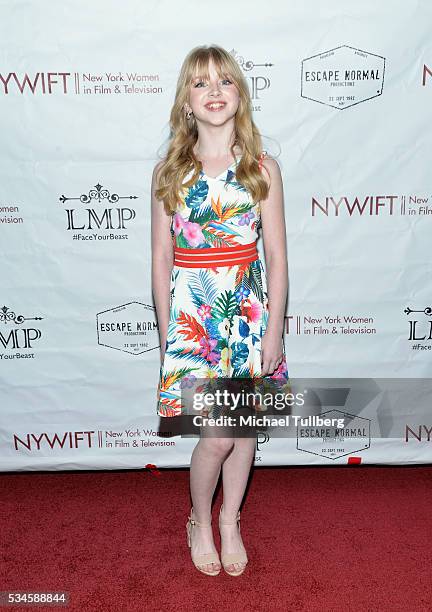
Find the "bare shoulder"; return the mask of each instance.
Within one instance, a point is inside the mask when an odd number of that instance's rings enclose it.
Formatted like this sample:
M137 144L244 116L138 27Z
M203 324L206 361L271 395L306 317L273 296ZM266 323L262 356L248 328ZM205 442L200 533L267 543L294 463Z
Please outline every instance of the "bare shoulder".
M282 177L280 168L279 164L277 160L266 153L263 157L261 161L262 168L266 170L262 172L262 173L267 182L270 186L275 183L282 182Z
M160 171L165 161L164 158L156 163L153 169L151 180L151 200L153 205L159 204L159 201L157 201L155 192L159 187L159 181Z

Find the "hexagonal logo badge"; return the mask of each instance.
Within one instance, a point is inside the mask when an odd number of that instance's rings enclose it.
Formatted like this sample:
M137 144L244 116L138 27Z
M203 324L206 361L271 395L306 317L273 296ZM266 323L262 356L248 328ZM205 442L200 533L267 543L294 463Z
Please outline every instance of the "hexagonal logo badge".
M370 426L371 420L338 410L333 409L318 415L306 417L297 424L297 449L333 460L356 452L360 452L370 447ZM337 423L340 419L342 427L338 428Z
M384 83L385 63L385 57L346 45L341 46L302 60L301 85L301 96L310 100L342 110L381 95Z
M154 307L134 301L123 305L117 306L101 312L97 314L97 336L99 345L119 350L136 355L158 348L160 345L158 329Z

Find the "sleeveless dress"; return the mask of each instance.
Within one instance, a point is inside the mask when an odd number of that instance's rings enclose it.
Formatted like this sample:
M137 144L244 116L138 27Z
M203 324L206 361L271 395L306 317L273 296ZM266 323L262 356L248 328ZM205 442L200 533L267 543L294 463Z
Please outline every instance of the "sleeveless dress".
M278 389L289 389L288 372L283 341L283 360L273 374L261 377L261 339L267 327L269 309L266 272L259 256L254 262L210 267L173 267L170 280L170 313L164 358L160 368L157 392L157 415L165 417L182 415L182 391L192 386L197 379L224 379L228 378L258 380L276 383ZM183 249L197 249L213 247L233 247L256 242L261 221L259 202L254 204L248 191L235 178L235 168L239 161L239 155L235 162L216 178L208 176L202 171L194 185L184 189L182 199L185 205L172 215L170 230L174 245ZM261 155L260 166L265 155L265 150ZM192 170L185 180L192 176Z

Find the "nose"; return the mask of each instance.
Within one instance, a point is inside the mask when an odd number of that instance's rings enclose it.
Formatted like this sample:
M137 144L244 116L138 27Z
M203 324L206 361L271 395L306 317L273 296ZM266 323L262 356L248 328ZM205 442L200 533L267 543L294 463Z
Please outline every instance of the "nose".
M220 93L219 82L217 82L213 84L212 83L211 88L210 95L217 95Z

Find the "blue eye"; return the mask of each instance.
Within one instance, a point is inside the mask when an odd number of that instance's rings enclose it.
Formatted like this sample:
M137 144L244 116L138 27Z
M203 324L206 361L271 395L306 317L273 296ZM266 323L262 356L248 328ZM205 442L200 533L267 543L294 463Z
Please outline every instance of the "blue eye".
M204 83L205 82L201 80L196 83L195 83L194 87L198 87L200 85ZM230 84L232 84L232 82L228 79L222 79L222 82L226 82Z

